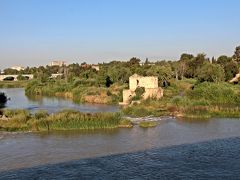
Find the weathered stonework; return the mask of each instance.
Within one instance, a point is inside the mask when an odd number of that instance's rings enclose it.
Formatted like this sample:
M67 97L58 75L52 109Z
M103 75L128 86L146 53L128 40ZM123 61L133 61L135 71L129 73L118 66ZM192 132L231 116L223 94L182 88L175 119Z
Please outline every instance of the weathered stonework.
M240 80L240 73L237 73L239 74L236 74L236 76L228 82L232 83L238 83Z
M158 88L158 77L154 76L148 76L146 77L140 76L136 74L135 74L129 77L129 88L131 91L135 91L137 87L145 87L145 89L148 88L152 89L154 88Z
M135 95L135 90L139 87L143 87L145 88L145 92L142 96L143 99L152 98L160 99L163 95L163 89L160 87L158 87L158 77L156 76L149 76L145 77L135 74L129 77L129 89L125 90L123 90L123 102L119 103L125 105L125 104L129 104L131 100L136 94Z

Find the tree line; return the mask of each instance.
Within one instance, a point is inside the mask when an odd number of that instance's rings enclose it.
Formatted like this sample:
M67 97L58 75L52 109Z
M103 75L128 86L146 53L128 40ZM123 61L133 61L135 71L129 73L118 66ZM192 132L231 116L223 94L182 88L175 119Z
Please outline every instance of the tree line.
M168 61L164 60L155 62L151 62L147 59L142 64L140 59L135 57L132 58L128 61L113 61L106 63L99 64L100 70L98 71L85 63L80 64L76 63L65 66L53 66L27 67L26 69L19 71L11 69L4 69L4 74L34 74L35 78L43 82L50 79L51 74L60 73L64 75L60 78L69 82L72 82L78 79L79 83L86 83L91 85L108 87L114 83L128 83L129 76L133 75L135 73L144 76L158 76L160 85L166 84L167 81L172 78L179 80L186 78L194 78L201 82L205 81L214 82L229 81L239 72L240 62L240 45L235 50L234 54L230 57L223 55L215 59L213 56L211 59L202 53L195 56L192 54L183 53L178 61Z

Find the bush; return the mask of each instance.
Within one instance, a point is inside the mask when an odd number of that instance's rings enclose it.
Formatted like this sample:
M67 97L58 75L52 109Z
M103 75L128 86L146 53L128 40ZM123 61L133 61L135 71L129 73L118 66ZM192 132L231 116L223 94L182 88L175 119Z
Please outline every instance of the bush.
M7 101L7 95L6 97L5 93L0 92L0 107L5 105L5 104Z
M142 96L145 92L145 88L143 87L137 87L135 91L135 95L136 94L132 99L133 100L139 100L143 97Z
M22 75L18 75L17 78L17 80L21 81L28 80L29 80L29 77L24 76Z
M41 110L37 112L34 114L34 117L37 119L47 118L49 116L48 112L44 110Z
M231 85L227 83L220 83L220 84L204 82L205 83L201 83L194 87L194 89L188 92L187 97L192 100L202 100L207 101L212 104L233 104L240 105L240 97L238 93L232 88L231 89Z
M117 113L93 113L95 114L87 113L82 113L77 111L71 110L66 110L59 112L52 115L45 119L40 119L37 123L37 127L41 130L57 130L84 129L99 129L110 128L114 128L118 127L119 124L121 119L121 114Z

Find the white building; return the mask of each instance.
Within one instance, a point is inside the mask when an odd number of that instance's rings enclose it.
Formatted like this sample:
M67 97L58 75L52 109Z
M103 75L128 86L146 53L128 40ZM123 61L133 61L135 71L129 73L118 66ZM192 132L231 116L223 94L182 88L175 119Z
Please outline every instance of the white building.
M26 69L25 68L21 66L14 66L9 69L11 69L19 71Z
M65 61L53 61L49 63L49 66L63 66L67 64Z

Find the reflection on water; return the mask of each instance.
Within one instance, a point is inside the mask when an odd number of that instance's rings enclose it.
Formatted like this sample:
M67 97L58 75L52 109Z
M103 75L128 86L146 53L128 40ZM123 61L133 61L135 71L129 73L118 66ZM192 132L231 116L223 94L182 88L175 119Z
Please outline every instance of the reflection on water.
M60 131L40 133L30 133L6 135L1 135L0 142L0 171L20 168L31 167L40 165L64 162L78 159L89 158L123 153L140 151L160 147L164 147L189 143L192 143L209 140L240 136L240 121L236 119L215 119L195 123L186 121L179 121L175 119L171 119L161 121L159 126L154 128L144 129L137 127L130 129L101 130L95 131Z
M40 166L9 171L0 172L0 179L62 179L124 179L239 179L240 159L239 148L240 150L240 138L229 138L205 142L175 146L164 148L156 148L149 150L131 153L127 153L96 158L71 161L55 164L47 164Z
M175 178L198 177L216 177L225 173L233 177L239 170L239 153L239 138L228 141L215 141L218 143L200 143L198 142L233 137L240 137L240 119L215 119L199 121L168 119L162 119L157 127L147 129L143 129L136 126L130 129L121 129L86 131L60 131L37 133L0 133L0 177L9 178L17 178L22 176L22 179L42 177L46 179L52 175L56 178L69 177L81 177L91 179L93 176L98 177L113 177L117 178L122 177L126 179L133 177L137 178L140 173L142 177L148 178L153 177ZM83 104L77 105L67 100L52 98L30 99L25 96L23 89L3 89L11 99L7 104L7 108L23 108L33 110L48 109L51 113L65 108L73 108L85 112L108 111L114 111L118 110L118 106L93 105ZM26 171L12 171L8 173L1 173L26 167ZM179 146L175 146L190 143L196 143L195 145ZM36 166L42 166L34 169L27 169ZM232 172L228 171L235 165ZM114 156L123 153L127 154ZM56 165L51 166L48 164L56 164ZM87 160L84 158L93 158ZM101 158L96 157L108 156ZM218 162L225 162L221 164Z
M64 109L74 109L78 110L82 112L114 112L119 110L118 106L111 105L95 104L76 104L69 100L61 98L50 97L46 97L34 96L36 97L28 96L30 97L25 96L25 92L23 88L13 88L9 89L0 89L1 92L5 92L8 97L12 99L6 103L6 108L12 108L27 109L33 111L45 109L43 110L47 110L51 113Z

